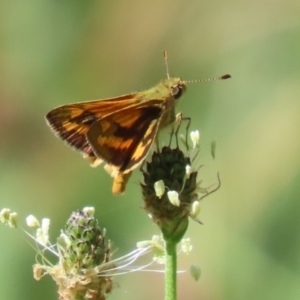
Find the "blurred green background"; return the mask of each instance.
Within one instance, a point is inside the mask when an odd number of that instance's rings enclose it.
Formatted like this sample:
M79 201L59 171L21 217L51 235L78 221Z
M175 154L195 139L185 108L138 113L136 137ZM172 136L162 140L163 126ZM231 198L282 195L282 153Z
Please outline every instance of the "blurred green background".
M52 221L51 235L54 239L73 210L91 205L96 207L96 214L102 226L106 227L119 256L133 249L137 241L148 239L159 232L142 209L138 183L142 176L138 171L129 182L125 196L111 196L111 180L102 168L92 169L80 155L66 146L51 133L44 120L44 115L55 106L69 103L115 96L149 88L167 76L161 51L168 50L170 74L187 80L214 77L227 73L234 77L229 81L190 85L178 108L186 116L192 117L192 129L201 129L202 149L198 164L206 164L200 173L207 185L214 183L217 170L221 172L222 188L202 202L201 219L205 226L191 222L186 236L192 238L194 249L190 256L179 255L179 269L188 269L191 263L200 264L202 271L202 278L196 283L187 272L178 276L178 298L210 300L285 299L300 299L300 158L300 2L292 0L282 1L261 0L247 1L170 0L164 1L100 1L2 0L0 6L0 140L0 208L8 207L19 213L21 223L30 212L40 218L49 217ZM27 244L22 233L0 226L1 245L0 266L0 281L1 299L56 299L56 286L49 277L36 282L32 276L35 252ZM163 299L163 275L152 273L134 273L115 278L118 285L109 299ZM217 141L216 161L210 157L210 143L215 137Z

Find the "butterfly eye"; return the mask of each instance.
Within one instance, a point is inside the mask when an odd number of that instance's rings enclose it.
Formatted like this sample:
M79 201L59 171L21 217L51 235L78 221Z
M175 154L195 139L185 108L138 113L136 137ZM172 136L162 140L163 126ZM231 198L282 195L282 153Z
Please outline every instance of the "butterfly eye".
M171 91L172 95L175 99L178 99L182 94L182 87L178 85L175 85L171 87Z

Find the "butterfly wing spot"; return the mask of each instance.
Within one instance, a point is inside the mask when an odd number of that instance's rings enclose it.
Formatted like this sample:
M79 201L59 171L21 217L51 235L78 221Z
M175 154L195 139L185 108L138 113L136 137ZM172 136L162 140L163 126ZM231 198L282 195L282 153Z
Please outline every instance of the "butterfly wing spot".
M131 160L129 161L127 165L127 169L134 169L139 166L142 161L144 160L150 149L154 141L157 134L158 127L159 125L157 121L153 121L149 126L149 127L140 143L137 146Z

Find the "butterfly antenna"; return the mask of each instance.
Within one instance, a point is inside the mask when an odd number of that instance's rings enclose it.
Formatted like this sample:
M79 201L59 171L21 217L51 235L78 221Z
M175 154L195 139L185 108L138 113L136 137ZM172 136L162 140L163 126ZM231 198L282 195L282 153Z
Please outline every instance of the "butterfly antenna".
M165 63L167 73L167 77L169 80L170 76L169 74L168 59L168 55L167 51L163 51Z
M223 80L231 78L231 75L227 74L226 74L224 75L223 75L219 77L206 79L192 80L184 81L184 83L191 83L204 82L215 81L219 80Z

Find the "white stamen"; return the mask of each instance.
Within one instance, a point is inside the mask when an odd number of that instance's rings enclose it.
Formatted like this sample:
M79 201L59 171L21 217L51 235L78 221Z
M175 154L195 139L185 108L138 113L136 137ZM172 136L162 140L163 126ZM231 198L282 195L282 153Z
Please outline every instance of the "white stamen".
M157 196L160 200L162 196L163 196L165 192L165 188L164 181L162 180L160 180L154 183L154 188L156 196Z
M168 191L167 193L169 200L170 201L172 205L177 206L179 207L180 205L179 195L178 192L174 191Z
M40 227L40 224L36 217L32 215L28 215L30 216L27 216L26 221L27 226L33 229L36 229Z
M196 131L191 131L190 136L191 139L193 144L193 148L199 147L200 145L200 134L199 130L194 130Z

